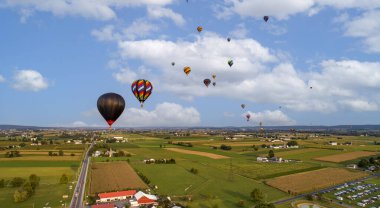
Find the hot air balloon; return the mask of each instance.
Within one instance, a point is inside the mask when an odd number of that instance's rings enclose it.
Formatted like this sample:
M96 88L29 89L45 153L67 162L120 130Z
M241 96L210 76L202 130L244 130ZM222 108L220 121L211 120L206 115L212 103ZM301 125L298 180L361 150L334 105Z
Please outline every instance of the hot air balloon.
M249 114L246 115L247 121L251 120L250 119L251 115Z
M107 93L100 96L97 101L97 106L98 110L104 119L105 119L109 126L110 129L112 125L116 120L117 120L124 110L125 106L125 102L123 98L123 97L118 94L114 93Z
M215 81L216 78L216 75L214 74L213 73L212 77Z
M203 30L202 26L198 26L197 29L199 33Z
M229 60L228 63L229 66L231 67L233 64L233 60Z
M214 82L212 83L214 87L216 86L216 82Z
M241 104L241 108L245 109L243 108L245 108L245 104Z
M231 38L228 37L227 40L229 43L231 40Z
M191 68L189 66L185 66L187 67L184 67L184 72L187 76L191 71Z
M269 19L269 16L264 16L263 18L266 23Z
M203 81L206 86L207 88L211 82L211 80L209 79L204 79L204 81Z
M151 83L147 80L141 79L140 80L136 80L132 83L131 88L132 91L135 96L141 104L141 107L143 107L143 104L147 98L151 95L153 87Z
M174 62L171 63L173 67L175 64L175 62Z
M310 87L311 90L313 87Z

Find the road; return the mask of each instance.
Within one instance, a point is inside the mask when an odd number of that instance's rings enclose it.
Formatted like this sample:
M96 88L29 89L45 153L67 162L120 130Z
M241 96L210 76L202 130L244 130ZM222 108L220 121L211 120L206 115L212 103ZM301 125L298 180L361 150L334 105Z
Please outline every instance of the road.
M72 200L70 204L70 208L82 208L83 206L83 199L85 188L86 181L89 163L89 160L88 151L93 147L94 143L92 143L86 152L85 155L82 165L81 171L75 188L73 194Z
M273 202L273 204L280 204L292 201L297 199L304 198L306 195L311 194L311 195L316 194L320 192L327 191L331 191L340 186L344 184L343 182L342 184L341 184L331 187L323 189L313 192L296 196L291 198L286 199ZM380 176L380 173L376 173L378 174L371 175L361 179L353 181L349 181L351 182L355 182L362 181L372 178ZM350 182L345 182L348 183Z

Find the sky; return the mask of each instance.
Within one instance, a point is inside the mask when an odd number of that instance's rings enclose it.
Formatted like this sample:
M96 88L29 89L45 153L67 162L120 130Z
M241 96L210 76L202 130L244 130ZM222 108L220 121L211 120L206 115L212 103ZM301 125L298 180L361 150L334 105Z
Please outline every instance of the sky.
M219 0L122 0L0 0L0 124L77 127L107 127L96 107L97 98L106 92L114 92L123 96L126 102L126 109L113 126L123 127L257 126L261 121L264 126L285 125L379 124L380 104L380 0ZM152 82L153 92L142 107L131 91L132 81L144 78ZM217 85L205 87L203 80L209 78ZM182 71L185 66L191 67L192 71L188 76ZM248 114L252 115L249 122L244 117ZM262 18L266 15L270 17L266 23ZM203 27L202 33L197 31L198 25ZM231 58L234 64L230 67L227 63ZM247 105L243 110L241 104ZM212 79L214 73L217 79Z

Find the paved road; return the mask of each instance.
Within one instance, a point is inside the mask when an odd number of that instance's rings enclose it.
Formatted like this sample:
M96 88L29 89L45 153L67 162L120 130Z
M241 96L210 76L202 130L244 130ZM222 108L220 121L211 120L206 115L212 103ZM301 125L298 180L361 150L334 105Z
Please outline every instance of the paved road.
M89 163L89 159L88 152L93 146L94 143L93 142L90 146L90 148L86 151L84 161L83 159L82 167L78 181L74 190L74 191L71 203L70 204L70 208L82 208L83 206L83 196L84 194L86 181Z
M309 193L300 195L290 198L273 202L273 204L280 204L292 201L297 199L304 198L306 195L311 194L316 194L320 192L327 191L331 191L340 186L344 184L343 182L342 184L341 184L331 187L324 189L319 190L314 192ZM378 174L371 175L361 179L353 181L349 181L352 182L356 182L365 180L376 177L380 176L380 173L376 173ZM348 183L350 182L345 182Z

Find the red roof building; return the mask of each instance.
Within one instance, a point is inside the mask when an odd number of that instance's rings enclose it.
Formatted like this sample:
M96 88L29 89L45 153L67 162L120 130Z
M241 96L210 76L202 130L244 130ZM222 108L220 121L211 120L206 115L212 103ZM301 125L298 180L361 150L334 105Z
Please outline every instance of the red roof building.
M133 196L136 194L136 190L129 190L125 191L112 192L106 193L100 193L98 194L99 200L96 201L98 202L104 202L115 201L124 200Z
M102 204L92 205L91 208L114 208L115 206L116 205L112 203L110 204Z

